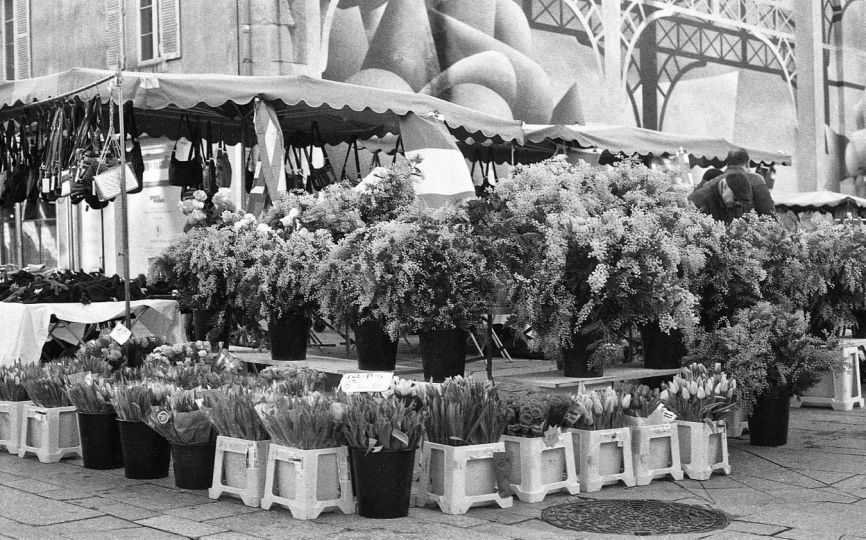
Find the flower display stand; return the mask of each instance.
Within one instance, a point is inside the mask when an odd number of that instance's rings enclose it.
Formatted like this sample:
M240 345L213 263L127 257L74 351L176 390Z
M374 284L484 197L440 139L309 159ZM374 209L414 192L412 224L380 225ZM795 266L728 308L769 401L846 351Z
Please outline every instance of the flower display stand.
M649 484L652 480L669 475L676 480L683 480L683 472L680 457L678 425L666 423L657 425L635 426L631 427L632 433L632 451L636 484L640 486Z
M18 457L25 457L28 453L35 454L42 463L55 463L66 457L76 455L81 457L81 450L76 410L75 406L46 408L28 404L24 409L19 442Z
M725 422L721 420L710 422L691 422L677 420L677 425L679 441L680 456L683 472L692 480L708 480L713 473L717 471L727 475L732 471L729 464L727 438Z
M599 491L603 486L622 482L627 486L632 488L635 484L635 478L633 466L631 433L628 427L622 428L602 430L570 430L574 443L575 464L578 472L582 491L587 492Z
M427 501L435 502L445 514L462 514L467 512L470 507L494 503L501 508L512 508L514 498L500 496L494 466L494 453L506 451L504 442L457 447L428 442L424 442L422 449L422 470L418 487L417 506L424 506Z
M743 433L748 432L748 423L746 414L744 413L742 409L736 409L727 413L722 417L726 425L727 437L741 437Z
M550 440L545 437L522 437L503 435L500 440L504 443L505 450L512 455L511 488L522 502L541 502L549 493L566 490L571 494L578 494L580 485L576 471L572 438L568 433L560 433L555 436L555 440Z
M827 406L837 411L851 411L855 406L864 407L864 399L861 392L858 352L858 346L846 346L843 339L841 353L845 360L844 368L833 372L832 376L825 376L814 386L806 391L800 396L791 397L791 406L797 408L804 405Z
M344 447L310 450L302 450L270 443L268 450L264 491L261 501L261 507L267 511L274 503L287 508L295 519L309 520L317 518L322 512L339 509L345 514L352 514L357 510L352 488L348 458L348 449Z
M19 450L19 444L21 433L21 426L24 416L24 412L27 406L32 405L32 401L0 401L0 446L4 446L9 453L17 455Z
M219 499L224 493L241 499L246 506L258 508L261 504L270 441L253 441L232 437L218 436L216 443L216 448L212 486L209 490L208 494L211 499Z

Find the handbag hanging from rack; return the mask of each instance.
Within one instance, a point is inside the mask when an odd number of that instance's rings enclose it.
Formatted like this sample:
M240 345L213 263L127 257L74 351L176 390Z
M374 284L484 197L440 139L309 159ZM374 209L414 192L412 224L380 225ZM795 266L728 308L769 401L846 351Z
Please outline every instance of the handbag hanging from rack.
M232 169L230 160L228 154L227 147L222 136L222 126L220 126L220 138L217 149L215 161L216 173L216 183L218 188L230 188L232 181Z
M306 183L302 163L302 151L298 148L290 145L286 147L285 151L286 161L286 191L299 190L304 190Z
M329 159L317 122L313 122L311 126L311 147L305 150L305 154L307 159L310 172L307 179L306 189L311 192L323 190L326 186L336 182L336 178L335 173ZM317 146L320 147L324 161L323 166L317 168L313 166L313 151Z
M209 195L213 195L218 189L216 174L216 164L213 152L213 139L211 122L208 120L207 125L206 141L200 138L200 144L204 146L202 169L203 180L202 185L203 190Z
M197 188L201 186L203 182L203 172L198 133L198 128L193 128L188 116L184 115L179 122L177 132L173 149L171 154L168 173L170 185L187 188ZM186 161L179 160L176 156L177 143L181 134L181 125L186 121L191 147Z
M125 119L125 129L131 140L132 145L127 151L126 156L127 162L132 170L138 182L138 187L133 189L128 189L126 193L131 194L140 193L143 189L143 177L145 169L141 147L138 139L140 135L136 122L132 104L127 104L124 109Z
M341 181L350 181L354 184L358 184L362 179L357 140L356 136L349 144L341 171ZM352 152L354 152L354 162L356 175L355 179L350 178L347 172L347 166L349 157Z
M121 176L125 167L125 179L128 191L138 189L139 185L138 180L128 161L122 166L117 158L121 154L119 145L125 143L115 134L113 114L110 118L108 134L99 161L99 172L93 178L94 194L103 202L111 200L122 193L121 185L122 181Z

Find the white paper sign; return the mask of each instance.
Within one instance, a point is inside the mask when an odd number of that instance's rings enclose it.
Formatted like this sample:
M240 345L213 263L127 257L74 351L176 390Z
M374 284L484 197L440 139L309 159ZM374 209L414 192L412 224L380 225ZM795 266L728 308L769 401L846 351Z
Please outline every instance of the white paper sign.
M377 392L383 392L389 389L393 376L393 372L364 372L360 373L349 373L342 376L339 387L344 393Z
M112 340L116 341L120 346L127 342L130 338L132 334L131 330L125 327L122 323L118 322L114 329L113 329L109 335Z

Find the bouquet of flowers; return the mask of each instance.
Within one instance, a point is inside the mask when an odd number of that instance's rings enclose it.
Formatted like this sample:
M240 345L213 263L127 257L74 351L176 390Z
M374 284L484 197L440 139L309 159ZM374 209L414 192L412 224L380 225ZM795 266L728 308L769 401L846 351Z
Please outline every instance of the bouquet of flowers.
M76 408L79 412L95 414L114 414L114 408L112 404L113 387L104 379L97 377L96 379L89 377L82 381L70 382L66 389L69 400Z
M152 352L155 348L164 344L164 340L156 336L132 337L122 346L107 335L103 335L96 339L87 342L75 353L75 361L80 371L96 374L104 374L121 369L125 366L135 366L140 364L140 359L145 357Z
M628 387L623 387L623 392L627 397L624 404L624 415L639 418L647 418L656 411L662 404L661 394L659 389L652 389L645 385L641 384Z
M394 397L388 398L367 394L342 395L336 418L349 447L375 452L386 450L417 449L425 432L426 411L415 409Z
M303 396L292 396L273 394L264 402L255 407L265 429L274 443L289 447L307 450L314 449L332 448L343 444L341 434L337 424L340 406L330 398L318 392L314 392Z
M552 395L529 394L510 401L508 405L507 425L504 434L522 437L542 437L551 429L557 429L569 427L577 421L578 409L570 399L564 396Z
M162 402L147 415L143 416L143 421L150 427L171 443L185 445L206 445L213 441L215 437L213 428L207 416L201 408L194 392L186 390L175 388L163 397Z
M589 430L596 430L615 429L623 427L624 411L629 408L631 400L631 394L623 392L622 389L606 388L602 390L593 390L587 393L581 392L571 397L576 406L579 417L574 427L578 429Z
M289 396L301 396L306 394L323 390L328 376L323 372L304 367L284 366L271 366L260 372L260 379L271 385L271 391L275 394Z
M23 383L29 397L37 406L47 408L71 406L66 390L66 387L69 381L66 373L61 365L56 363L50 363L28 374Z
M32 376L33 372L39 368L33 367L25 367L18 361L9 366L0 366L0 401L26 401L29 399L23 383L28 377Z
M284 194L270 209L262 221L280 233L284 238L301 229L316 233L320 231L329 233L334 239L338 240L355 230L364 226L359 209L360 201L359 194L346 184L339 183L329 185L316 194L295 191Z
M737 387L736 379L729 379L723 371L720 363L715 363L712 373L702 364L695 363L683 368L674 377L671 383L662 383L662 391L660 397L668 410L676 414L678 419L691 422L701 422L705 420L718 420L725 414L736 407L736 401L734 397Z
M117 414L119 420L130 421L143 421L146 416L150 414L152 408L162 401L167 394L172 390L171 386L157 382L149 382L134 381L117 383L114 387L114 391L111 397L111 402Z
M219 435L255 441L268 439L268 435L254 407L262 398L261 393L242 386L221 392L209 392L205 398L205 405L202 409Z
M170 345L163 345L156 348L147 357L141 368L141 374L145 379L159 380L171 382L183 388L191 389L200 386L207 388L216 388L233 377L239 368L240 361L233 355L224 350L217 353L211 352L210 345L202 341Z
M446 379L442 384L428 384L424 386L420 399L427 413L426 430L428 440L435 443L455 446L485 444L498 442L505 429L508 410L500 398L496 388L491 382L467 378L458 377Z
M362 221L368 225L380 222L395 220L407 208L415 201L416 196L414 185L419 176L416 162L410 162L406 166L376 167L353 189L358 193L358 209Z
M187 219L184 229L184 233L194 228L223 225L231 222L231 217L237 209L231 199L230 188L219 188L218 192L210 196L204 190L198 190L193 193L193 198L181 201L179 207Z

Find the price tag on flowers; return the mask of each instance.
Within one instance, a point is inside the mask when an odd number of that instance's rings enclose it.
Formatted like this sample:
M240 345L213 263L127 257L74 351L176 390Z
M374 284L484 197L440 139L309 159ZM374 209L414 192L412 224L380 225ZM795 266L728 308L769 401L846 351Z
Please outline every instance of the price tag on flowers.
M339 386L342 391L346 393L375 392L383 392L388 390L393 377L393 372L367 372L363 373L354 373L344 374L342 378Z
M117 323L117 324L110 334L109 333L110 337L120 345L122 345L128 341L132 334L131 330L121 323Z

